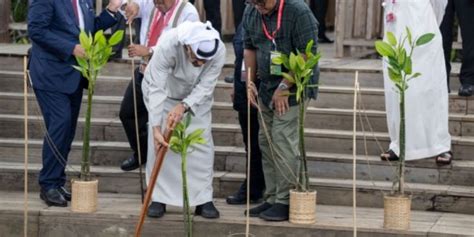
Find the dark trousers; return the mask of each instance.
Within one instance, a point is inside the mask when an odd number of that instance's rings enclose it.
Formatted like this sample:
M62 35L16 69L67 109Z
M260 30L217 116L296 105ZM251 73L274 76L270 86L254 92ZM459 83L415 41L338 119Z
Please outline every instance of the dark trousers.
M233 14L235 31L237 32L237 29L240 24L242 20L244 11L246 6L245 2L247 1L245 0L232 0Z
M250 115L250 122L251 130L250 138L251 136L250 145L251 150L250 153L250 198L261 198L263 194L263 190L265 189L265 183L262 166L262 156L259 145L258 138L259 130L258 115L256 110L252 108ZM242 133L246 151L248 151L249 144L248 143L248 131L247 127L248 119L248 111L239 111L238 113L239 121ZM242 194L246 194L247 184L247 179L245 179L243 183L242 183L238 192Z
M50 189L57 188L65 185L66 179L65 169L68 157L75 134L79 111L81 106L83 89L80 87L72 94L66 94L58 92L53 92L35 89L34 91L44 119L47 132L44 137L42 155L42 160L43 166L39 175L39 183L42 190L46 191Z
M206 19L211 22L212 26L220 33L221 33L222 23L221 19L220 4L220 0L203 0L205 12L206 14ZM190 0L191 3L194 4L195 0Z
M449 0L443 20L440 28L443 39L443 44L448 81L448 88L449 86L449 77L451 70L450 58L452 49L453 35L454 18L456 14L461 29L462 43L462 52L463 56L460 77L461 84L466 85L474 85L474 2L469 0Z
M127 136L129 143L131 147L134 152L134 156L138 159L138 148L136 134L135 118L134 109L133 85L131 80L125 92L123 100L121 106L119 116ZM145 163L147 156L147 132L148 112L146 108L143 100L143 96L141 86L143 78L143 74L138 71L138 66L135 71L135 82L137 105L137 112L139 133L140 145L140 149L142 160Z
M325 36L326 30L326 26L325 21L328 5L328 0L310 0L310 4L309 4L312 11L319 24L318 29L318 38Z

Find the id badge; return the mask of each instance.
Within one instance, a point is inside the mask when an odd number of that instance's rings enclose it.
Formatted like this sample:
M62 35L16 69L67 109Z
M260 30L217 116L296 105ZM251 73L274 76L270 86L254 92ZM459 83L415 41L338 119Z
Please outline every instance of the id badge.
M273 58L279 57L281 56L281 52L275 51L271 51L270 60L270 73L271 75L280 76L282 75L282 66L273 63Z

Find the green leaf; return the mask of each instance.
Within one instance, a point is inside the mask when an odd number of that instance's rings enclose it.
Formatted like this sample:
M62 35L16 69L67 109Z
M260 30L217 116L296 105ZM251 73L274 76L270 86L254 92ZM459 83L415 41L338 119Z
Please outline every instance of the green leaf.
M392 68L390 66L388 69L389 77L391 80L392 81L396 83L400 82L402 79L401 75L399 75L401 74Z
M308 57L309 56L312 54L312 49L314 42L314 41L312 38L307 44L306 46L305 53Z
M123 30L118 30L120 31L117 31L113 34L109 40L109 45L113 46L116 45L121 42L122 38L123 38L124 32Z
M321 57L321 54L319 53L317 54L313 57L309 58L307 62L306 63L306 69L314 69L314 68L318 63Z
M73 65L72 66L73 68L81 72L83 71L83 68L79 66Z
M412 78L416 78L422 75L422 74L418 72L416 73L412 76Z
M300 70L304 70L305 68L305 64L306 64L305 60L301 54L300 54L296 56L297 63L298 65Z
M407 57L407 58L404 65L404 70L407 75L411 75L412 73L412 61L410 57Z
M80 44L86 51L89 50L90 46L90 41L86 33L84 32L86 31L81 31L79 37Z
M295 83L295 79L290 74L283 72L282 71L282 76L287 80L292 83Z
M388 42L393 46L396 46L397 45L397 41L393 33L391 32L387 32L387 34L386 34Z
M379 40L375 42L375 46L377 51L381 56L386 57L393 57L395 56L395 52L394 49L387 43Z
M296 56L293 52L290 54L289 61L289 66L290 66L289 70L294 72L296 69L296 64L297 64L296 60Z
M406 28L406 32L409 44L411 45L413 44L411 31L407 26Z
M403 48L401 48L398 57L399 55L398 60L398 62L399 68L403 68L406 60L407 56L406 50Z
M192 133L187 136L187 139L191 141L192 141L199 138L200 137L201 137L204 132L204 129L196 129L196 130L192 132Z
M192 114L188 113L185 118L184 123L184 127L187 129L189 126L191 122L191 115Z
M429 33L422 35L416 42L416 46L420 46L426 44L432 40L434 38L435 34L431 33Z

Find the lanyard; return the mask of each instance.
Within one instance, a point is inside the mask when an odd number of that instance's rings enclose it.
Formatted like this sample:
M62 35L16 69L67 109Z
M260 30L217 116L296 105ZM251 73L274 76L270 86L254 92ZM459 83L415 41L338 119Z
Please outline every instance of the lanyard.
M268 31L262 15L262 22L263 30L265 35L270 41L274 42L275 37L281 26L281 21L283 10L284 0L281 0L280 3L278 11L277 22L277 26L275 30L275 32L274 30L270 36L270 33Z

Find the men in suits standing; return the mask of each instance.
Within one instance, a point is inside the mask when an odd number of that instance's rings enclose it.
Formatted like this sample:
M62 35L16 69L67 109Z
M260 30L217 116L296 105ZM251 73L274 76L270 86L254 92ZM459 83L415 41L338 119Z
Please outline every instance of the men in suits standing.
M64 187L66 181L65 168L68 156L74 136L81 103L84 85L88 83L72 65L78 65L74 56L85 56L85 51L79 43L78 37L81 30L93 33L98 30L108 28L116 23L116 14L121 4L121 0L110 0L108 6L97 18L93 8L92 0L32 0L29 8L28 19L28 31L32 44L31 55L29 61L32 85L40 107L42 111L47 131L43 144L43 150L42 154L43 164L39 177L39 182L41 189L40 197L50 206L67 206L67 200L70 200L70 194Z

